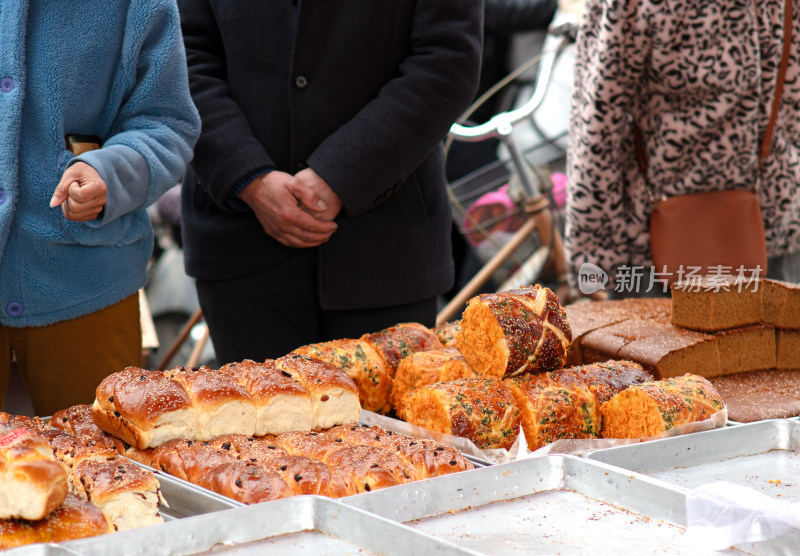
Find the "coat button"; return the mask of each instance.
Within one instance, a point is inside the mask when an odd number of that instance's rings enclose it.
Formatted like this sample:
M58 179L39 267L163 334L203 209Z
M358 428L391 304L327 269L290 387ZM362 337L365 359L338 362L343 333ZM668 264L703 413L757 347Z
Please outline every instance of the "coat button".
M8 197L7 193L6 192L4 189L0 189L0 205L4 204L6 201Z
M13 79L9 77L4 78L0 79L0 90L5 93L11 92L15 87L15 83Z
M295 80L295 84L298 89L302 89L306 88L308 84L308 80L305 76L299 75L301 76L297 76Z
M16 302L12 302L7 305L6 310L8 315L12 317L17 317L21 316L23 312L23 308L21 304Z

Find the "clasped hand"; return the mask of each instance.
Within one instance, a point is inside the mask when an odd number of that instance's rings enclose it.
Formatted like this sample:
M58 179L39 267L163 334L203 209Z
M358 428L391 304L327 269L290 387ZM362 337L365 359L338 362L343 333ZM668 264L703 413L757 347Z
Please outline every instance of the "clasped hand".
M312 168L307 168L294 175L278 171L272 171L255 179L238 196L251 207L266 233L284 245L291 247L314 247L327 242L338 227L333 220L342 208L342 202L328 184Z
M107 201L107 186L97 171L89 165L83 162L76 162L65 171L51 198L50 208L61 206L64 216L69 220L80 222L90 221L96 218L102 211Z

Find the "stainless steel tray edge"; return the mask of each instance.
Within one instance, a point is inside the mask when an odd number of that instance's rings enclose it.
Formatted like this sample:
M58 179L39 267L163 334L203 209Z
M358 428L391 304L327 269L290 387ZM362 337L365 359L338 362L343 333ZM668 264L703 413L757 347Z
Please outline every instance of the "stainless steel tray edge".
M353 543L362 548L386 555L428 554L480 556L476 552L461 548L454 544L417 531L398 523L324 497L316 496L296 496L280 500L191 517L151 527L142 535L142 530L126 531L104 536L69 542L70 549L86 556L114 554L115 556L193 554L205 553L219 546L233 546L267 540L272 537L313 530Z
M602 462L643 473L649 473L673 467L686 467L710 460L705 457L701 457L701 453L713 454L714 462L744 456L753 455L777 449L800 451L800 421L790 420L766 420L753 423L740 424L735 426L610 448L601 449L587 453L582 457L598 462Z
M685 526L685 489L613 466L568 455L552 455L536 458L530 458L422 481L344 498L341 502L396 521L404 522L449 512L453 512L548 490L565 489L574 491L624 509L642 514L651 518L668 521L680 526Z

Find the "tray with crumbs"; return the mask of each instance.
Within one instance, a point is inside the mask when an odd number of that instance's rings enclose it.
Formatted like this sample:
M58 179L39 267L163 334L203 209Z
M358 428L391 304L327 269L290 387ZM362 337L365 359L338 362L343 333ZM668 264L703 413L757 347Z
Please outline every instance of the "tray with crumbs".
M104 556L112 553L116 556L189 554L282 555L343 555L361 554L406 555L411 554L476 555L476 553L395 522L324 497L314 496L299 496L177 520L148 528L145 534L136 530L69 542L69 549L78 554Z
M671 484L691 489L712 481L723 480L751 488L778 499L800 502L800 421L793 419L778 419L742 424L693 434L598 450L587 455L589 459L645 474Z
M342 499L344 503L402 523L416 530L453 543L468 550L490 555L513 554L643 554L660 553L693 555L710 553L691 545L685 533L685 505L686 489L640 474L609 465L569 455L551 455L490 466L465 473L442 477ZM743 554L738 549L729 549L718 554Z

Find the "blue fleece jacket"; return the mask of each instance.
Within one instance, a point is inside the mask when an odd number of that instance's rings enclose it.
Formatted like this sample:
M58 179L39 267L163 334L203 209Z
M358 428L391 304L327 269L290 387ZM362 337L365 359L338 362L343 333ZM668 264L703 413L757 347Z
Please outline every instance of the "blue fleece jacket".
M146 282L146 265L152 251L153 233L146 210L165 190L179 182L189 160L200 129L200 119L190 97L179 17L174 0L1 0L0 5L0 323L12 327L47 325L98 311L131 295ZM99 218L85 224L66 220L60 207L50 208L48 203L66 167L80 159L95 168L108 186L108 201ZM104 147L76 158L65 148L65 134L98 135Z

